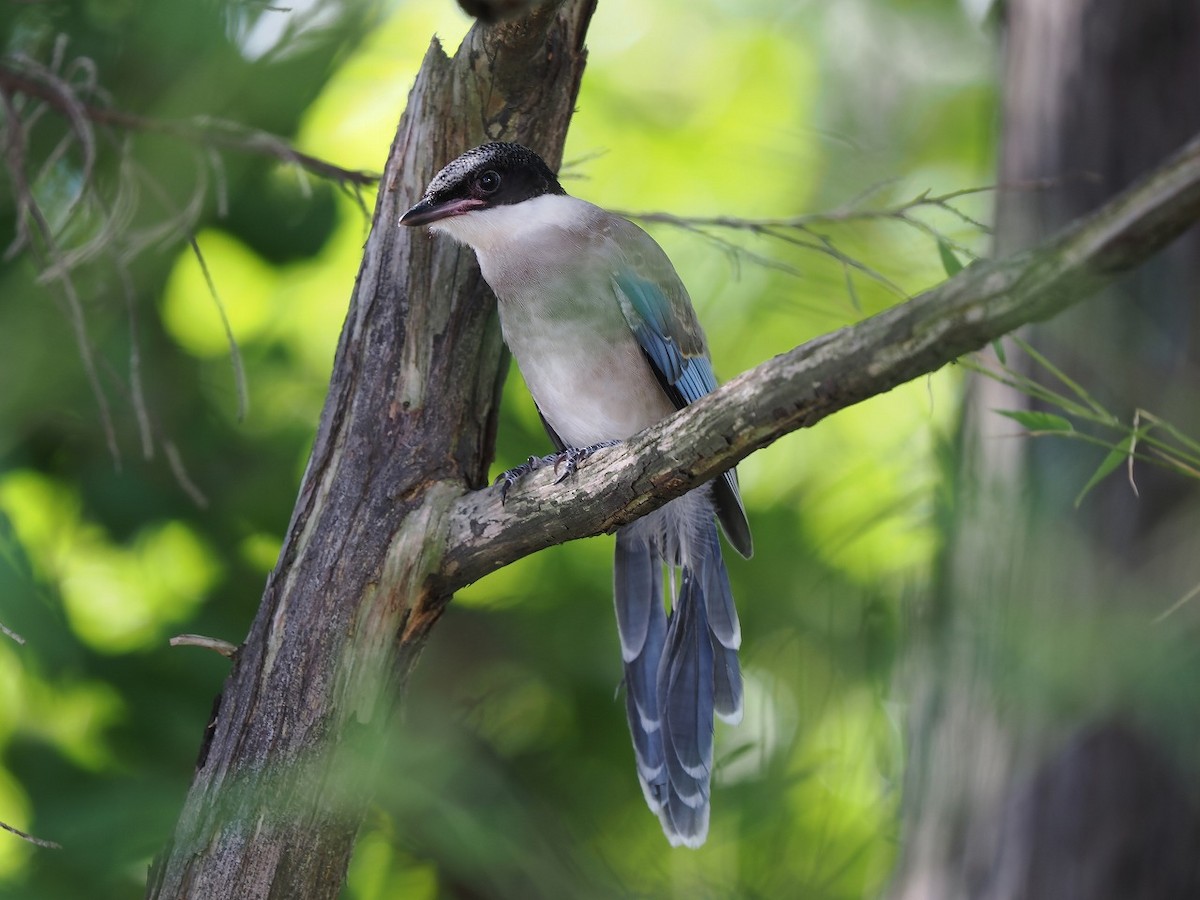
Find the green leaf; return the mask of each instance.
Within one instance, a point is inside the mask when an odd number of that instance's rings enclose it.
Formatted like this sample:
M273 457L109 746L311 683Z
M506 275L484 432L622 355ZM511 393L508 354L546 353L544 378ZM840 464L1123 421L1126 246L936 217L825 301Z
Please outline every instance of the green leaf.
M1119 466L1128 456L1135 436L1131 433L1111 449L1074 501L1074 506L1078 508L1088 493L1102 480Z
M948 276L952 277L962 270L963 266L947 242L941 238L937 240L939 253L943 266Z
M1012 340L1028 355L1065 385L1082 400L1111 427L1119 427L1119 423L1116 417L1090 396L1085 389L1052 363L1049 359L1035 349L1026 341L1014 335Z
M1007 366L1006 353L1001 339L992 341L991 345L999 361L1002 366Z
M995 410L995 412L1017 422L1031 432L1067 432L1075 430L1070 421L1059 415L1046 412L1010 410Z

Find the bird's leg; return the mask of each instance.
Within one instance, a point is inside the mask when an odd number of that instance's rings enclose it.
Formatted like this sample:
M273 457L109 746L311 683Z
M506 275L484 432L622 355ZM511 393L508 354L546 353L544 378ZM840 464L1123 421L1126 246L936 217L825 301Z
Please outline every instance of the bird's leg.
M570 448L542 457L531 456L522 464L500 474L494 483L501 486L501 497L502 505L506 500L508 491L522 476L541 468L551 465L557 475L560 466L564 467L563 473L556 479L555 484L560 483L568 477L576 472L579 464L598 450L618 444L619 440L607 440L582 448Z

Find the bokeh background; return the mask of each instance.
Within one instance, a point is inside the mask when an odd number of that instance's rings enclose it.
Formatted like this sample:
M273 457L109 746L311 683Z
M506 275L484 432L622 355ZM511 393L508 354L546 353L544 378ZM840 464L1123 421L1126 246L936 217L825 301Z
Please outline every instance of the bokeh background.
M89 207L63 243L98 249L74 271L83 326L35 253L18 253L0 263L0 621L26 641L0 640L0 820L64 845L47 851L0 832L0 896L122 898L140 894L149 862L170 835L227 662L213 653L166 643L184 631L240 642L277 555L315 428L374 199L265 156L133 128L98 163L94 181L110 206ZM739 468L757 555L728 562L743 621L747 714L737 729L719 725L711 837L701 852L670 852L638 789L618 688L620 670L611 599L611 537L552 548L462 590L433 634L411 682L396 760L361 836L344 894L348 898L475 896L616 896L861 898L881 891L896 859L906 700L893 686L910 608L930 592L960 407L961 373L950 368L851 409L753 455ZM568 191L616 210L759 219L886 207L996 181L999 45L984 0L601 0L589 34L589 59L562 173ZM449 0L367 3L297 0L277 9L250 2L153 3L134 0L53 1L0 8L2 52L94 74L115 107L158 119L216 117L286 136L301 150L349 169L381 170L410 85L434 33L451 53L471 23ZM688 285L724 378L944 279L947 248L963 262L990 246L984 230L939 209L917 208L918 225L892 217L821 224L819 233L870 272L823 252L737 231L703 235L672 225L651 226ZM505 393L496 470L550 447L514 367ZM69 153L32 187L57 216L79 184L78 153ZM30 135L30 158L49 158L64 132L47 118ZM0 244L18 235L9 183L0 181ZM955 201L972 219L989 221L993 196L982 192ZM193 231L220 300L219 308L185 236ZM82 326L97 372L90 378L77 341ZM96 238L120 209L120 239Z

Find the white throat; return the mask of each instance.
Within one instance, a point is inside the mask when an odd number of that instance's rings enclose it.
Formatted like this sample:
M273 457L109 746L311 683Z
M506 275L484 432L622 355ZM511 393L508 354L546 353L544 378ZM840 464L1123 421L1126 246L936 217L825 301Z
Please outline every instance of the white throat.
M570 231L586 227L590 212L595 209L590 203L565 195L547 194L515 204L503 205L438 220L430 225L430 230L446 234L457 241L472 247L481 255L488 255L514 245L538 239L537 233L546 229Z

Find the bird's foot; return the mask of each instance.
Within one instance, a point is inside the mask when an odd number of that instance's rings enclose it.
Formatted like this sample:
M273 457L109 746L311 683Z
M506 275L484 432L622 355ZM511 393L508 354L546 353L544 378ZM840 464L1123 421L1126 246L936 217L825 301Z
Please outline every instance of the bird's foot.
M576 472L579 464L600 449L616 445L620 441L608 440L582 448L570 448L542 457L530 456L526 462L499 475L494 483L501 486L501 497L502 505L506 500L508 491L522 476L541 468L551 465L557 475L561 466L564 470L554 483L558 484Z
M614 440L607 440L582 448L568 448L558 453L546 458L546 460L553 460L554 471L557 475L560 465L564 467L563 473L556 479L555 484L560 483L576 472L579 464L598 450L616 445L620 441Z
M545 457L529 456L525 463L501 473L496 479L494 484L501 485L501 496L502 506L506 501L508 491L522 476L552 463L556 457L556 453Z

